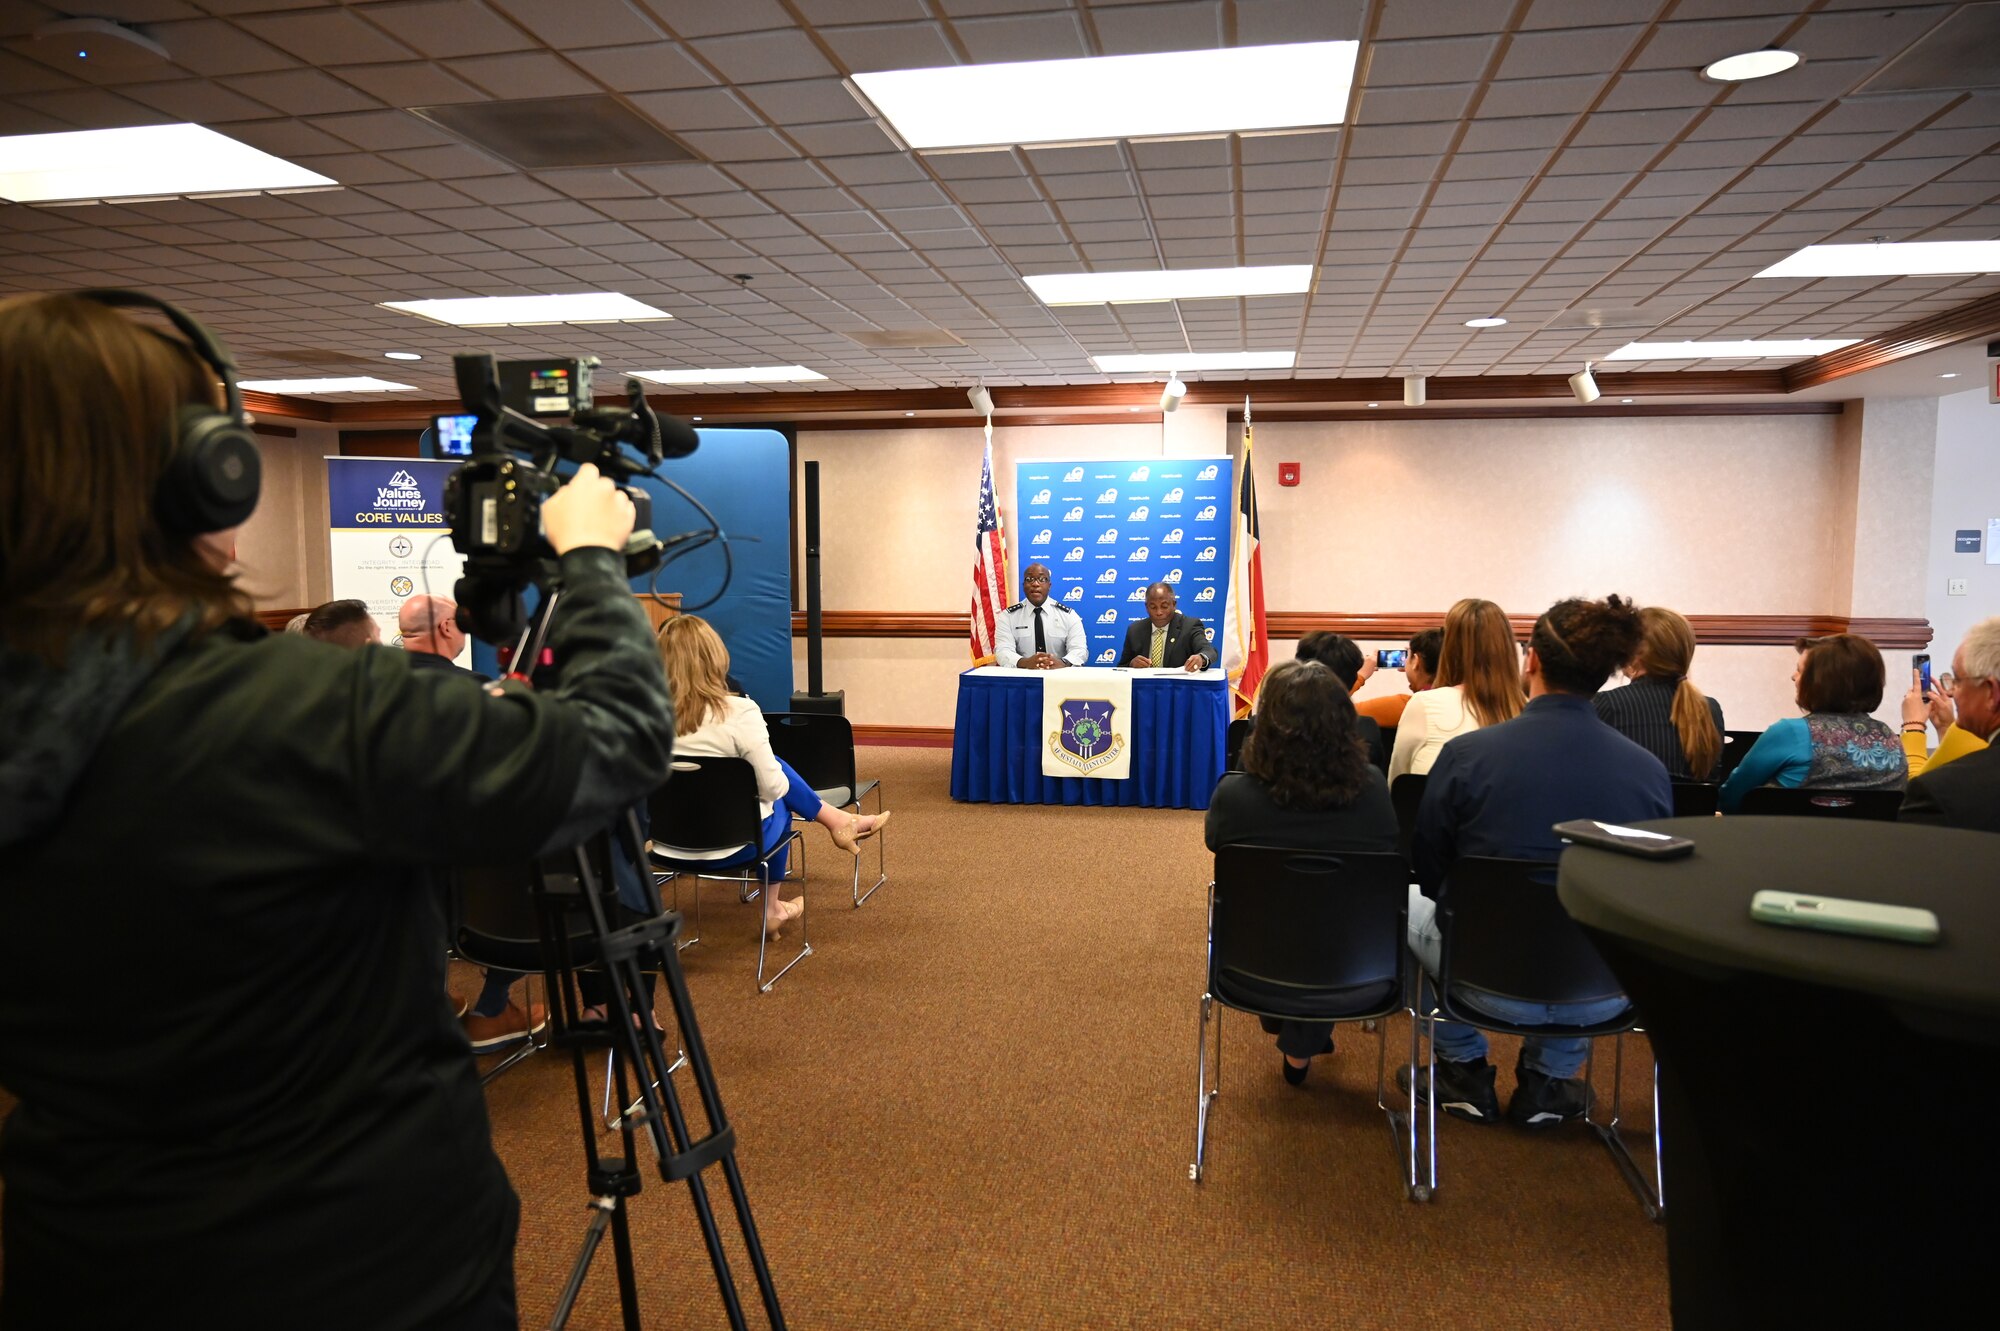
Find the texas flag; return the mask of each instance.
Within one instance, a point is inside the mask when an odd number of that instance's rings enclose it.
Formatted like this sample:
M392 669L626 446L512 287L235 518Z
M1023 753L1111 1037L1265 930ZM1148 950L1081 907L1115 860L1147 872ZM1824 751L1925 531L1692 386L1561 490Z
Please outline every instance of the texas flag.
M1252 460L1252 432L1246 400L1242 450L1237 472L1237 510L1221 661L1231 683L1235 716L1242 717L1250 712L1269 662L1268 638Z

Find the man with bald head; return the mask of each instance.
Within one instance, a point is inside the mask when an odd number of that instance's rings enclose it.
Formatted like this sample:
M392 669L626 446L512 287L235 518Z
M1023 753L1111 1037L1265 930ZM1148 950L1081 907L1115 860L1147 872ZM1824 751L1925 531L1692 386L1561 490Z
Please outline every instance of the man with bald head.
M447 598L418 593L407 599L399 611L398 626L403 648L409 653L413 668L461 673L488 683L488 677L457 665L455 659L466 644L466 634L456 621L456 603Z
M1083 665L1088 653L1087 631L1079 614L1059 601L1048 600L1053 576L1047 566L1038 563L1028 566L1023 573L1024 600L1009 606L996 617L994 663L1003 667L1044 670Z
M1212 647L1201 620L1178 612L1175 591L1168 583L1155 583L1146 588L1145 601L1148 619L1130 625L1119 664L1126 667L1179 669L1194 673L1212 665Z

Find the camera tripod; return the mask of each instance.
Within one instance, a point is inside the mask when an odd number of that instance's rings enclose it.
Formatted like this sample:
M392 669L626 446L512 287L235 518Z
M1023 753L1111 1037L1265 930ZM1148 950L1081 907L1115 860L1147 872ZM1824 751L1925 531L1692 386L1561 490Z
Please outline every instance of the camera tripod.
M741 1300L703 1176L713 1166L722 1170L771 1329L785 1331L785 1321L735 1155L736 1133L726 1118L675 946L683 917L662 911L636 814L628 810L613 826L564 853L572 863L552 873L539 861L531 867L532 896L540 928L555 1045L570 1050L592 1210L582 1245L549 1326L565 1326L607 1229L612 1235L624 1328L639 1331L641 1322L626 1201L643 1188L637 1153L640 1130L650 1139L665 1182L686 1181L732 1331L748 1331ZM611 1052L606 1089L625 1110L615 1120L623 1154L609 1157L600 1151L586 1054L607 1047ZM662 975L680 1036L682 1055L670 1064L643 979L648 969ZM618 925L617 856L636 873L647 907L634 922ZM513 659L537 663L559 592L549 588ZM671 1074L684 1062L691 1072L708 1128L706 1136L693 1137ZM605 1018L585 1017L576 981L582 967L595 967L605 980Z

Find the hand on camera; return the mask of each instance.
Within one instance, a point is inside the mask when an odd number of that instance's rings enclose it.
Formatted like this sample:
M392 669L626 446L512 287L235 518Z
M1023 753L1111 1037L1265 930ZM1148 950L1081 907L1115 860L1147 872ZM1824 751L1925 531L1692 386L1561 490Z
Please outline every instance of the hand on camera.
M541 512L543 533L551 548L560 556L575 548L602 547L622 552L634 527L635 515L631 501L611 480L602 476L593 464L584 463L561 489L542 503Z

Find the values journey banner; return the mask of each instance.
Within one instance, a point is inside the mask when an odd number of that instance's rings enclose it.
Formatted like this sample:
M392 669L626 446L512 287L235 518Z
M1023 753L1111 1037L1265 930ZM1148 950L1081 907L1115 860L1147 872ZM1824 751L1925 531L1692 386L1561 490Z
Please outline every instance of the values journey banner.
M1117 460L1024 461L1016 464L1015 551L1011 568L1016 577L1030 564L1042 563L1052 571L1050 595L1080 613L1089 635L1089 665L1115 665L1129 623L1145 618L1144 588L1157 581L1174 586L1180 611L1200 619L1213 635L1224 621L1230 564L1232 459L1224 457Z
M403 603L414 594L426 593L450 598L465 561L450 541L443 499L446 480L459 465L454 461L328 457L329 529L333 599L362 599L380 626L384 643L400 645L398 618ZM469 666L469 647L459 655L458 664Z

